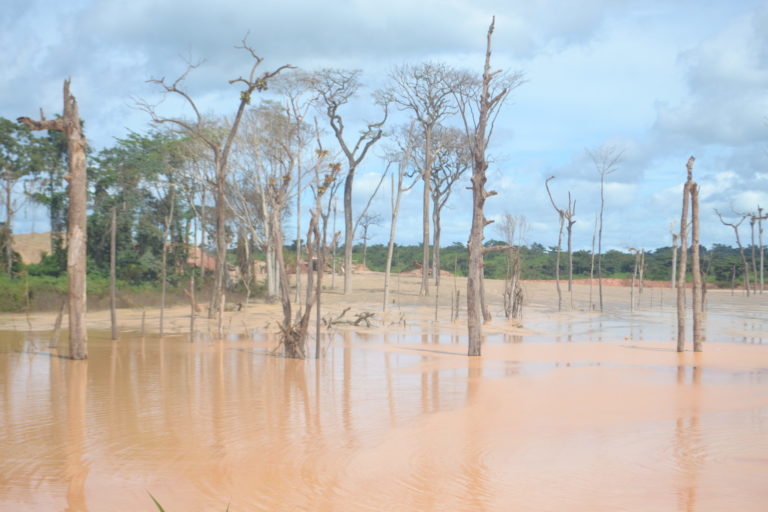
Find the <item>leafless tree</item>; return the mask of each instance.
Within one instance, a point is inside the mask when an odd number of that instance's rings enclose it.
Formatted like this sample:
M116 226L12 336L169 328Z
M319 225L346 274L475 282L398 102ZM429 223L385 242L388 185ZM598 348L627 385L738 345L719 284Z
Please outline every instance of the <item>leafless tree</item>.
M595 215L595 221L593 230L593 234L591 242L590 270L589 295L589 310L594 312L593 295L593 287L595 264L595 250L599 217L598 215Z
M635 255L633 272L631 281L630 296L630 311L634 312L635 307L635 303L634 294L639 269L642 265L641 260L642 249L630 248L628 250Z
M679 233L674 231L674 224L670 222L670 233L672 237L673 241L672 252L672 260L671 283L671 288L674 289L676 288L676 281L677 259L679 250L678 245Z
M614 146L604 146L595 150L588 150L587 152L592 160L600 177L600 207L597 225L597 242L598 246L597 259L598 287L600 311L603 312L602 271L602 244L603 218L605 199L605 178L616 171L623 155L623 150L620 150Z
M361 70L354 70L325 69L313 74L311 78L311 85L319 97L320 104L323 106L330 125L342 151L347 160L347 172L345 177L343 202L344 206L345 234L344 273L344 294L352 293L352 256L355 226L352 210L352 196L355 173L371 147L383 137L383 127L388 115L388 101L378 96L376 100L383 110L382 120L368 123L353 145L348 144L344 134L345 126L340 110L358 91L361 86L359 79Z
M68 190L69 200L67 246L68 301L69 307L69 356L74 359L87 359L87 334L85 322L86 304L86 255L87 221L86 217L87 203L86 150L87 142L81 126L78 105L74 96L70 94L70 80L66 79L63 86L63 115L55 120L42 119L38 121L25 117L17 119L32 130L61 130L67 139L69 173L65 178L69 184Z
M311 138L311 130L309 130L305 120L309 110L316 100L313 94L310 75L300 70L296 70L282 75L275 81L273 89L280 93L292 120L295 126L292 133L295 138L293 144L297 153L296 164L296 255L296 290L295 299L298 304L302 299L301 267L302 251L302 212L301 201L303 190L303 154Z
M511 318L522 319L523 291L520 281L521 265L520 247L523 243L526 224L524 216L517 219L509 213L504 213L498 227L508 248L506 258L507 265L503 301L505 316L508 320Z
M376 226L380 224L382 219L381 215L377 214L372 214L366 213L360 217L361 234L360 238L363 242L362 264L365 269L366 267L366 262L367 244L370 239L369 232L371 226Z
M744 282L745 292L748 297L750 295L750 291L749 268L742 243L741 244L739 233L739 227L748 216L745 214L737 214L741 218L736 222L726 222L721 213L716 208L715 211L723 225L731 227L733 229L737 245L739 249L743 267Z
M753 281L752 282L752 290L755 295L758 291L762 294L764 290L764 252L762 236L763 232L762 223L768 216L762 216L762 209L758 204L757 212L743 213L750 217L751 239L751 257ZM758 237L759 249L755 242L755 230L756 226L758 231ZM756 252L759 252L759 271L758 268L757 257Z
M416 184L418 177L408 184L405 182L414 144L414 124L412 121L407 130L402 130L400 138L401 142L399 151L390 152L389 158L390 162L397 162L397 179L393 173L392 177L390 199L391 206L390 231L385 268L383 303L383 311L387 312L389 301L390 278L398 216L402 195L409 190Z
M551 203L553 207L558 214L559 220L559 230L556 257L555 275L556 287L558 294L558 311L562 310L562 294L560 284L560 259L563 230L567 223L568 243L569 274L568 285L568 290L571 295L571 307L573 307L572 292L572 227L575 222L572 217L575 215L575 201L572 201L570 191L568 195L568 209L562 209L558 207L553 198L548 182L556 178L552 176L545 181L545 186Z
M758 213L758 230L759 242L760 264L759 274L760 286L760 293L762 294L764 291L764 255L763 236L763 232L762 221L768 219L768 215L763 215L762 213L763 209L758 205L757 209Z
M433 238L432 265L436 287L440 286L440 272L441 268L440 253L441 229L441 214L451 196L454 187L463 177L471 165L471 156L465 134L460 130L437 125L434 131L435 139L433 165L431 175L431 187Z
M693 279L692 301L693 319L693 338L694 352L702 351L701 321L700 317L701 309L699 302L700 298L701 280L699 250L699 218L698 195L699 187L697 183L693 181L692 173L695 157L690 157L687 163L687 179L683 188L683 198L679 237L681 250L679 261L677 292L677 315L678 325L677 352L683 352L685 345L685 306L687 258L687 232L689 227L688 214L690 205L691 215L692 246L691 255L692 259L691 268Z
M393 85L385 92L391 100L402 109L410 111L420 126L424 143L422 172L423 188L423 245L421 295L429 295L430 242L429 234L431 189L434 152L433 148L435 128L441 120L456 112L454 73L446 64L429 62L416 65L403 65L393 70L390 74Z
M469 265L467 284L468 356L481 356L482 338L482 298L483 262L484 254L490 250L506 250L507 246L485 247L483 243L485 225L492 223L484 216L484 205L487 198L497 193L485 189L487 178L486 173L488 166L486 153L498 113L511 91L522 83L523 73L504 73L499 70L491 71L491 45L495 22L495 17L489 26L486 39L486 51L482 78L464 72L460 75L454 88L458 109L466 131L472 156L473 169L471 181L472 185L472 225L468 243Z
M110 308L111 330L111 340L117 340L117 328L116 305L116 238L117 216L116 209L113 205L111 209L110 244Z
M324 206L322 197L333 187L342 167L335 163L324 165L328 153L320 147L316 152L317 158L314 169L315 181L313 188L315 199L315 206L312 211L306 238L307 260L316 264L308 266L306 297L303 307L299 305L295 321L291 315L291 306L285 274L281 272L281 301L283 308L283 321L280 325L282 346L286 357L302 359L306 357L308 330L313 306L317 305L317 330L315 352L315 357L319 358L320 351L319 322L319 312L324 262L327 246L325 237L321 235L320 220L325 209L325 219L331 202ZM282 251L278 249L278 261L282 260ZM316 271L312 268L316 265Z
M217 253L214 287L209 308L209 318L219 315L219 336L223 335L221 329L224 304L227 240L225 199L229 157L242 117L251 101L253 93L267 90L269 81L283 71L293 67L289 65L283 65L272 71L258 73L258 69L264 59L257 54L244 38L238 48L248 53L254 62L246 75L230 80L229 84L242 84L243 88L240 92L238 107L232 120L224 133L212 133L198 108L196 103L182 85L188 74L200 65L200 63L190 64L182 75L173 82L169 82L164 78L148 80L150 83L157 84L165 94L178 95L193 112L192 120L162 116L158 114L156 107L143 100L139 100L139 106L149 114L155 123L174 125L183 132L201 141L211 153L214 165L215 216L216 220L215 236Z

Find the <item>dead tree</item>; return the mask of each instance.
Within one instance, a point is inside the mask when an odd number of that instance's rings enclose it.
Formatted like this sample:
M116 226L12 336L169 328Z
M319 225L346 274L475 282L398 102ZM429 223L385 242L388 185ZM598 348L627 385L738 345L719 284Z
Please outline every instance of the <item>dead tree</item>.
M367 123L352 147L345 139L344 131L345 127L340 110L357 92L361 86L359 79L361 70L351 70L325 69L314 74L311 78L311 83L319 98L334 134L347 161L347 171L345 179L343 201L345 226L344 277L344 293L349 294L352 290L352 256L355 227L352 210L352 196L355 173L371 147L383 137L383 126L388 116L388 101L380 97L376 100L383 110L383 116L380 121Z
M737 214L741 216L739 222L726 222L720 212L716 208L714 211L718 216L722 224L730 227L733 229L737 245L739 249L741 258L742 259L745 291L748 298L750 294L749 269L743 246L741 243L738 228L747 217L745 214Z
M468 356L481 356L482 338L482 296L483 264L484 254L491 250L506 250L507 246L485 247L483 243L485 225L492 223L484 215L484 205L487 198L497 193L485 189L487 178L486 172L488 167L486 152L496 119L501 107L511 91L522 83L523 73L506 74L499 71L491 71L491 44L495 21L494 17L487 31L485 60L482 78L463 72L454 88L458 107L466 132L472 156L472 225L468 243L469 263L467 288Z
M362 232L360 238L363 242L362 263L363 268L366 268L366 262L367 244L370 239L369 233L370 227L379 225L382 219L381 215L377 214L370 214L366 213L360 216L360 224Z
M674 231L674 227L673 223L670 223L670 233L672 237L673 241L672 252L672 259L671 282L671 288L674 289L676 288L676 272L677 268L678 246L679 233Z
M568 231L568 244L570 249L570 237L571 225L568 216L571 212L571 195L568 193L568 210L563 210L562 208L558 208L554 198L552 196L552 192L549 188L549 182L556 178L551 176L544 181L544 186L547 190L547 194L549 197L549 201L557 214L560 224L560 228L557 234L557 250L555 260L555 286L557 289L557 310L562 312L563 306L563 293L560 287L560 253L563 243L563 229L567 218L569 222ZM571 279L569 276L568 283L568 290L571 291ZM571 253L569 249L568 254L570 260Z
M508 248L506 256L506 276L503 297L503 305L505 316L508 320L511 318L522 319L523 292L520 280L521 266L520 247L523 242L525 227L525 218L516 219L510 213L504 213L498 227Z
M437 125L435 131L434 155L430 189L432 204L433 241L432 260L432 270L436 287L440 286L440 272L441 268L440 253L441 229L441 214L447 203L454 187L465 175L471 164L471 157L468 147L465 134L455 128L447 128Z
M603 146L603 147L593 151L588 150L587 152L591 158L600 177L600 207L597 225L597 242L598 246L597 259L598 288L600 311L603 312L602 271L602 244L603 218L605 199L605 178L617 170L623 154L623 151L613 146Z
M305 119L314 103L316 98L312 97L311 77L304 72L297 70L280 76L274 83L273 87L281 96L289 117L294 125L292 132L293 139L292 144L297 155L296 162L296 225L296 278L295 301L300 304L302 297L301 264L302 256L302 205L301 200L305 186L303 182L305 171L303 167L303 155L311 139L311 130L307 129Z
M170 244L170 232L173 220L175 201L175 187L172 180L168 185L169 190L166 195L166 199L169 204L167 213L164 217L163 242L161 260L161 297L159 327L159 333L161 337L164 335L164 316L166 303L167 287L167 258L168 248Z
M67 246L68 300L69 308L69 356L74 359L87 359L87 334L85 322L86 304L86 279L87 199L86 152L87 142L82 129L77 101L70 93L70 80L66 79L63 86L64 109L61 117L55 120L44 120L35 121L23 116L17 120L33 130L58 130L63 132L67 140L69 173L64 177L69 185L68 190L69 200Z
M402 195L415 186L418 178L414 179L410 184L405 184L405 179L407 175L407 171L411 158L414 140L414 123L412 122L402 138L403 140L400 151L390 155L390 161L397 161L397 181L394 174L392 176L390 200L391 209L390 224L390 231L385 268L383 302L383 311L386 312L388 308L391 270L398 216Z
M757 209L757 213L752 212L748 214L750 218L751 236L751 251L752 273L753 277L752 286L752 290L755 295L758 291L762 294L764 290L764 252L762 234L763 234L762 221L768 217L762 215L762 209L758 204ZM755 243L755 229L756 225L758 229L758 236L759 250ZM759 270L757 260L756 251L759 251Z
M302 308L300 304L295 321L291 316L290 296L287 289L282 283L288 280L281 281L281 301L283 306L283 321L280 325L281 337L281 343L286 357L301 359L306 357L308 331L313 306L317 306L317 326L315 352L315 357L319 359L320 349L319 325L320 317L320 300L327 245L325 237L321 235L320 222L324 208L326 212L324 217L327 218L327 209L330 205L325 208L322 201L324 196L333 186L341 169L341 165L333 163L327 166L324 172L320 172L328 153L320 148L317 152L317 161L315 165L315 182L313 189L315 200L315 206L311 213L310 221L306 237L306 246L308 262L316 262L316 270L311 263L308 267L305 303ZM278 251L278 258L282 259L282 251Z
M216 133L210 129L193 99L181 86L189 73L198 67L200 63L190 64L182 75L170 84L165 78L148 80L160 87L164 94L178 95L194 113L191 121L180 118L163 117L157 113L156 106L143 101L139 101L139 107L146 111L157 124L172 124L188 135L201 141L211 153L214 166L215 220L215 237L217 253L214 286L209 307L209 319L217 316L221 327L224 307L224 299L226 264L226 257L228 242L226 231L227 212L225 195L227 188L228 165L231 149L243 115L251 101L253 93L267 90L269 81L284 70L293 68L289 65L283 65L272 71L268 71L258 74L257 70L263 60L247 42L245 38L237 48L248 53L254 61L247 75L230 80L229 84L242 84L244 88L240 91L238 107L233 119L224 133ZM218 335L223 335L220 327Z
M760 293L762 294L764 291L764 255L763 236L763 232L762 221L768 219L768 215L764 216L762 214L762 208L758 205L757 209L758 213L758 229L759 243L760 265L759 273L760 287Z
M110 249L110 308L111 330L111 336L112 340L117 340L116 296L116 227L117 223L116 219L117 215L114 205L111 209Z
M433 145L435 128L440 121L457 111L453 99L455 95L455 87L452 81L454 72L442 63L423 63L418 65L404 65L396 69L389 75L394 84L385 92L391 101L403 109L411 112L421 128L424 146L422 172L423 189L422 208L423 243L422 260L422 277L420 295L425 296L429 294L430 243L429 228L430 223L431 177L434 156Z
M699 186L692 179L692 171L695 158L691 156L687 163L687 179L683 187L683 200L679 235L681 250L679 261L677 292L677 352L683 352L685 348L685 300L687 260L687 232L689 227L688 216L690 205L691 217L692 244L691 255L692 260L691 267L693 284L692 297L693 331L693 339L694 351L699 353L702 349L700 296L701 282L699 251L699 217L698 196Z

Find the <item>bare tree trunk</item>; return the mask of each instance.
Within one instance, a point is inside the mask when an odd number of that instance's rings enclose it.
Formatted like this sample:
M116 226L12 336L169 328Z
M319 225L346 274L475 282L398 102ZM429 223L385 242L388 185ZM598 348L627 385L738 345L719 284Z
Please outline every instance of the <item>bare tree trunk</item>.
M679 261L677 292L677 352L684 352L685 346L685 298L687 262L687 246L688 212L690 192L690 181L686 181L683 190L683 198L679 237L681 249Z
M744 249L740 241L739 233L738 232L738 228L734 228L737 243L740 253L743 265L744 279L744 283L745 291L748 298L750 295L750 283L749 268L745 254Z
M193 342L195 338L195 326L197 309L196 296L195 273L194 265L190 270L189 290L190 308L190 322L189 326L190 334L190 342ZM197 228L194 231L193 247L197 248ZM205 264L200 264L201 274ZM201 249L201 258L200 262L203 263L202 255L203 254Z
M758 230L759 242L760 264L759 274L760 284L760 293L762 294L764 291L764 255L763 236L763 232L762 221L764 218L762 215L762 208L758 205Z
M432 158L432 134L433 126L429 124L424 125L425 135L425 157L423 173L423 237L422 260L422 275L421 286L419 294L422 296L429 296L430 246L429 248L430 238L429 234L430 228L431 176Z
M116 341L117 337L116 301L116 209L113 205L111 209L110 256L110 307L111 329L111 339Z
M203 185L201 193L201 211L200 215L201 237L200 243L201 263L200 271L201 275L201 286L205 284L206 265L205 261L207 253L206 250L206 229L205 225L206 211L206 187Z
M350 169L345 180L344 195L344 209L345 231L344 264L344 294L350 294L352 291L352 257L354 238L354 234L352 214L352 188L354 176L354 169Z
M301 158L297 158L297 182L296 205L296 220L297 224L296 247L296 282L295 299L297 304L301 305L301 256L302 252L301 233L301 180L302 176L301 165ZM312 262L308 260L308 266L312 265ZM311 271L308 267L308 273Z
M164 334L164 315L167 290L167 255L169 242L170 230L173 219L175 200L174 189L172 185L169 193L170 203L170 209L169 214L164 218L165 222L163 236L163 243L161 261L161 300L160 309L159 332L161 338Z
M569 272L568 285L568 290L571 295L571 308L573 308L572 281L573 283L573 262L572 239L572 231L573 225L575 221L569 218L567 225L567 243Z
M729 223L725 221L719 211L715 208L715 212L718 216L722 224L729 226L733 229L735 235L737 246L738 246L743 265L745 293L749 297L750 293L749 272L749 268L743 246L741 243L738 228L748 215L742 214L738 223Z
M564 218L561 214L560 219L559 226L558 243L556 252L555 275L556 284L556 288L558 295L558 311L562 311L562 292L560 284L560 260L562 239L564 224Z
M693 338L694 352L702 352L702 347L701 319L703 300L700 299L702 291L699 248L699 206L698 202L699 192L699 186L689 178L691 181L690 187L692 234L692 260L691 269L693 276L692 305L693 313ZM689 161L689 174L692 174L693 157Z
M335 290L336 265L336 241L334 241L332 247L332 273L331 288ZM332 230L335 235L336 231L336 204L334 204L333 209L333 223Z
M61 119L34 121L25 117L17 120L33 130L62 130L67 138L69 174L65 178L69 184L68 238L67 251L67 269L69 285L68 297L69 309L69 350L71 359L87 359L87 334L85 322L86 304L86 275L87 199L86 150L87 142L82 130L77 101L69 92L70 80L66 79L63 86L64 111Z
M391 221L390 234L387 251L387 257L385 267L384 285L383 304L383 310L385 313L388 309L389 299L390 283L391 269L394 250L394 244L396 229L397 217L400 201L400 194L397 194L396 202L392 212Z
M676 273L677 267L678 245L678 241L679 233L672 233L673 240L672 259L671 287L672 289L676 289Z
M638 272L639 256L639 252L635 251L635 258L633 272L631 281L630 296L630 311L634 312L635 303L634 300L634 296L635 284Z
M440 286L440 237L441 233L440 218L440 212L437 204L433 204L432 219L434 228L432 254L432 270L434 277L435 286Z
M508 95L509 91L521 83L522 76L517 74L504 77L500 83L494 81L495 77L503 77L498 71L492 72L490 68L492 35L495 23L494 17L487 32L485 61L481 84L476 88L470 88L468 93L459 102L459 107L470 142L472 157L472 222L468 245L467 312L468 340L468 356L481 356L482 340L482 319L484 253L490 250L483 246L484 227L491 223L484 217L484 205L487 198L496 194L494 191L486 191L485 186L487 179L486 173L488 166L485 154L496 113ZM493 250L506 250L507 246L497 247ZM474 118L469 111L478 114Z
M214 284L209 307L209 319L218 318L219 322L218 336L222 338L221 325L221 319L223 313L225 298L226 275L227 261L226 263L227 251L226 220L225 209L226 200L225 196L226 186L226 168L220 169L221 164L217 163L215 199L215 212L216 230L215 235L217 255L214 277Z
M644 249L641 249L640 255L639 276L639 295L642 295L644 288L644 278L645 260L644 255L645 257ZM639 303L639 297L638 299L638 305Z
M751 237L751 252L752 274L753 278L752 283L752 290L753 294L757 294L757 283L758 277L756 255L755 234L755 230L756 218L753 214L750 219Z
M592 240L591 248L590 271L589 298L589 310L592 311L594 310L593 301L593 286L595 263L595 245L596 239L598 219L596 215L595 219L595 223Z
M602 278L602 239L603 223L604 201L605 203L604 194L604 174L601 172L600 195L599 228L598 229L598 245L597 262L598 284L599 303L600 311L603 312L604 308L603 301Z

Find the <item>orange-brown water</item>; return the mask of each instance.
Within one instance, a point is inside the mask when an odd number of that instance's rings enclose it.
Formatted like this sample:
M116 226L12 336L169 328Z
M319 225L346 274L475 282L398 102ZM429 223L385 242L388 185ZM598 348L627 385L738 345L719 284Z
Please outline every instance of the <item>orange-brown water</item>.
M321 361L290 361L268 354L269 341L259 335L218 340L128 335L114 343L98 332L91 333L89 361L68 361L47 348L48 333L0 331L0 510L152 511L151 492L169 512L218 510L323 511L497 511L520 510L555 511L762 511L768 502L768 348L762 345L766 315L759 309L730 309L725 295L707 319L710 332L704 354L675 353L669 337L667 312L595 316L531 312L526 322L537 329L529 335L490 335L482 358L466 359L463 332L427 326L335 332ZM734 319L737 330L717 315Z

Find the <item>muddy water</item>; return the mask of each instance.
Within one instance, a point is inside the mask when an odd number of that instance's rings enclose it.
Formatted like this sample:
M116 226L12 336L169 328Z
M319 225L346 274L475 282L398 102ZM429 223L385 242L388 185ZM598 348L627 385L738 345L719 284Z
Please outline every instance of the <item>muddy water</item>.
M602 320L614 326L611 343L589 338L599 327L562 319L537 318L539 333L528 337L492 336L482 359L467 360L463 337L448 333L338 333L321 361L291 362L269 355L263 338L189 342L183 337L128 337L113 343L100 333L91 333L89 362L68 361L47 348L46 333L0 332L0 510L154 510L149 491L170 511L232 510L395 511L465 511L766 510L768 490L768 350L759 344L709 340L704 354L675 354L670 343L638 338L636 330L650 319L663 326L665 321L648 315ZM561 333L565 342L570 328L574 343L560 343L548 333ZM746 327L747 340L765 333ZM636 329L633 338L621 334L625 328Z

